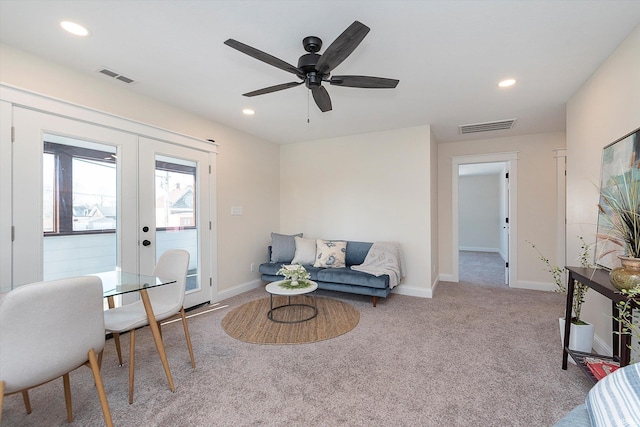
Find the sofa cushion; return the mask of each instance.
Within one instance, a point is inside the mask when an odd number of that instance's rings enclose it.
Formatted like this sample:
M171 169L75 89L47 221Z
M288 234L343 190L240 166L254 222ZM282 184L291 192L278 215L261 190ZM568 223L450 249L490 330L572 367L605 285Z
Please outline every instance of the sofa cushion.
M555 427L591 427L591 424L588 411L587 412L586 404L581 404L572 410L564 417L552 426Z
M587 395L586 404L593 427L617 427L640 426L640 363L635 363L618 369L597 382Z
M376 276L363 272L352 270L347 267L344 268L340 268L322 269L317 272L317 278L319 281L353 285L383 289L389 286L389 275Z
M346 254L345 260L346 266L359 265L363 263L373 243L369 242L365 242L347 241L347 245Z
M295 243L295 255L290 264L313 265L315 261L316 251L316 239L308 239L296 236L294 239Z
M333 268L340 268L345 267L345 262L347 242L343 241L319 240L316 241L316 256L314 264L314 267Z
M290 263L294 257L296 247L294 237L303 237L303 233L292 235L285 235L271 232L272 243L271 256L271 262L281 262Z

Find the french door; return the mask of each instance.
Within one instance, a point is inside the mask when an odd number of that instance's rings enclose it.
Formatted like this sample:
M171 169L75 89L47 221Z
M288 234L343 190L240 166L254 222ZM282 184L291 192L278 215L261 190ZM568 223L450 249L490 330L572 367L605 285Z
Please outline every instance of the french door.
M13 113L15 140L12 147L12 202L12 223L15 231L12 249L12 287L40 280L49 280L116 269L151 275L157 259L164 250L174 248L189 250L191 257L185 306L187 307L211 300L210 211L210 155L205 151L106 127L31 110L15 107Z

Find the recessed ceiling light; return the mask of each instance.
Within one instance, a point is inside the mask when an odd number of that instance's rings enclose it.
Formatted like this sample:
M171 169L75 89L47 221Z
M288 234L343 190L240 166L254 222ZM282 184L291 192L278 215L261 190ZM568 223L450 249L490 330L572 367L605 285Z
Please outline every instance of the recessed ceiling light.
M63 29L72 34L83 37L88 35L90 33L89 32L86 28L79 24L69 21L63 21L59 24Z
M501 87L508 87L513 85L517 82L516 81L515 79L507 79L500 82L499 82L498 86Z
M249 108L242 110L243 114L248 115L254 115L255 113L256 112L252 109L247 109Z

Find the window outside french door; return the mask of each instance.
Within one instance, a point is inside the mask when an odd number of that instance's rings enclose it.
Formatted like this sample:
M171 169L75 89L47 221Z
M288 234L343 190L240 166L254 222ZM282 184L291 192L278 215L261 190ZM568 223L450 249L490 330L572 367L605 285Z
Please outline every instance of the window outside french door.
M118 269L145 274L152 274L157 259L165 249L185 248L191 255L188 277L188 298L184 298L186 307L208 301L211 297L208 242L209 230L209 158L206 152L99 126L15 107L16 142L13 147L13 220L15 231L12 254L13 287L40 280L48 280ZM200 231L204 223L206 232L204 239Z

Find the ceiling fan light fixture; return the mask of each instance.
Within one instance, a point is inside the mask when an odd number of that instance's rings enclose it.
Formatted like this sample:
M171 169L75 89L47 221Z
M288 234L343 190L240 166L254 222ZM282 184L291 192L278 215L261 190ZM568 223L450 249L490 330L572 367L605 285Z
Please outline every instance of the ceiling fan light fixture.
M515 79L506 79L504 80L503 80L498 83L498 86L502 88L509 87L515 85L516 81Z
M68 21L63 21L59 24L64 30L76 36L85 37L89 35L89 31L83 26L74 22Z
M242 110L242 114L250 116L255 114L255 110L248 108L246 108Z

